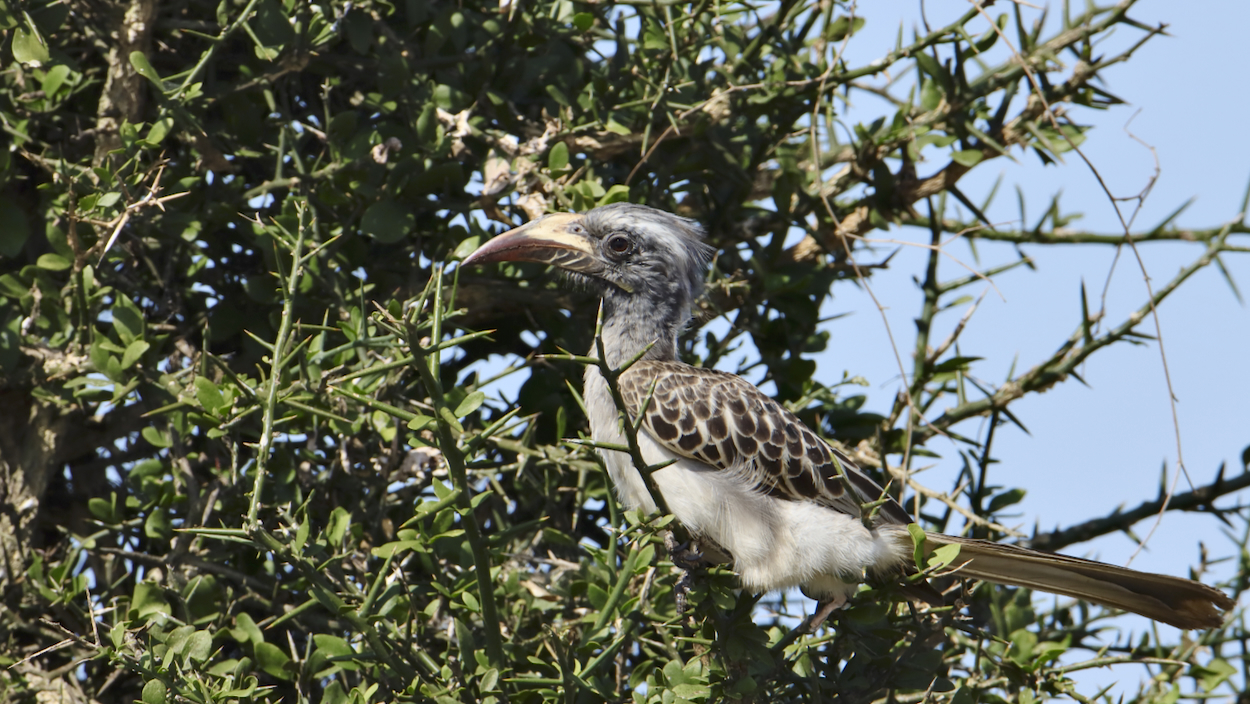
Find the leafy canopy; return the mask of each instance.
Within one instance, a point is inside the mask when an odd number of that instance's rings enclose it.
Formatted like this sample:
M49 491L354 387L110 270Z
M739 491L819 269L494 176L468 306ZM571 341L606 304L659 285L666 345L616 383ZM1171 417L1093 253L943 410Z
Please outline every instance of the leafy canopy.
M936 317L967 306L966 286L1029 262L1021 249L1059 243L1122 244L1125 233L1076 233L1056 201L1039 222L993 228L958 184L965 174L1002 157L1059 162L1086 138L1085 115L1119 102L1097 79L1161 31L1130 17L1134 2L1068 9L1046 22L1027 6L969 7L958 19L877 48L879 59L858 65L841 58L872 13L841 2L428 2L252 0L76 3L18 0L0 7L6 65L0 76L0 118L12 148L0 152L0 407L0 554L0 692L16 700L55 690L70 700L213 701L806 701L824 698L958 702L1079 698L1074 669L1153 658L1138 701L1227 692L1240 625L1182 640L1098 641L1105 615L1062 602L1038 611L1025 591L980 587L949 610L915 611L887 587L868 587L828 629L812 636L794 628L806 604L794 595L742 595L725 569L697 576L681 616L661 535L668 518L620 515L592 449L575 442L586 422L575 400L579 365L542 355L591 349L595 302L526 264L448 274L445 268L501 229L545 213L633 199L701 219L719 251L699 320L727 319L720 335L694 328L682 343L688 360L708 366L734 359L826 436L845 442L939 529L1006 538L1000 519L1024 494L992 479L991 435L1018 399L1068 380L1094 351L1139 337L1143 317L1190 275L1237 248L1242 225L1181 234L1166 224L1135 239L1194 241L1195 258L1132 318L1095 325L1096 310L1074 311L1075 331L1046 361L989 389L968 376L978 357L929 335ZM875 229L897 229L933 248L924 272L917 348L896 403L871 413L854 377L823 385L812 376L837 324L820 313L837 288L872 279L886 255L862 240ZM948 495L906 475L936 433L952 438L966 469ZM948 274L939 250L955 235L976 246L1016 247L1016 260L973 276ZM1051 549L1122 529L1157 507L1033 539ZM1172 509L1203 507L1246 482L1229 478L1171 501ZM857 118L858 100L884 100L886 117ZM1099 660L1059 666L1065 651Z

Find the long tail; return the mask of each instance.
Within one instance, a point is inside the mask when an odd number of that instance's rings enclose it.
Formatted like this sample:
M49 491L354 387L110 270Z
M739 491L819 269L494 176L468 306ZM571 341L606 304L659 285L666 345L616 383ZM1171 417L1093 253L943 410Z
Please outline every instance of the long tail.
M1211 628L1223 625L1223 611L1235 606L1235 601L1219 590L1189 579L1137 571L1104 563L1002 544L929 532L925 551L944 545L957 544L961 550L952 565L957 575L1064 595L1131 612L1184 629Z

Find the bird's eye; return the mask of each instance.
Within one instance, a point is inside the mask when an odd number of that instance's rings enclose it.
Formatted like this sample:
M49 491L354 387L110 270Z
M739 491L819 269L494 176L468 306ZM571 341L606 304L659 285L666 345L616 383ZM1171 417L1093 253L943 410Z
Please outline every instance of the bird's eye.
M617 234L609 237L606 242L606 246L613 254L622 255L629 253L633 246L631 240L626 236L622 234Z

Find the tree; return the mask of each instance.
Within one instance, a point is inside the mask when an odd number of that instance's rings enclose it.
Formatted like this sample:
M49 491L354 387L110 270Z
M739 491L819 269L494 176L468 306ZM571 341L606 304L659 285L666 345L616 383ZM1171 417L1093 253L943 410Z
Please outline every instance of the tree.
M581 367L560 357L592 349L595 302L526 264L486 272L445 269L495 232L541 214L628 199L698 217L718 251L699 321L725 316L733 324L723 336L692 328L683 353L704 366L746 353L742 370L885 479L934 528L1002 539L1014 536L999 520L1021 493L993 480L992 434L1021 398L1079 378L1081 363L1103 348L1144 339L1151 310L1195 272L1246 250L1244 223L1198 231L1074 232L1058 200L1041 221L1011 229L985 221L983 203L960 190L962 176L1005 155L1056 162L1088 137L1083 115L1119 102L1097 79L1163 30L1132 18L1133 0L1064 14L1056 30L1026 7L970 8L956 21L881 48L879 61L853 66L841 54L866 19L843 3L503 2L499 3L97 2L23 1L0 10L6 40L0 117L13 146L0 157L0 609L1 692L18 701L52 690L66 701L774 701L842 697L849 701L1081 698L1071 672L1105 662L1154 662L1137 699L1162 702L1183 692L1228 693L1243 626L1101 646L1095 639L1107 614L1013 590L940 580L956 609L912 608L887 586L868 586L826 631L811 635L793 627L805 606L792 595L740 595L726 570L697 575L684 614L675 605L676 573L662 551L663 516L620 515L592 450L576 441L585 419L573 399ZM1076 243L1146 247L1168 239L1193 242L1194 259L1127 320L1103 320L1093 299L1050 359L989 389L972 383L976 352L929 334L971 283L1028 263L1027 248ZM916 349L895 402L873 414L851 378L830 386L813 380L813 359L837 326L819 313L833 289L867 281L888 264L863 242L876 229L922 232L928 250ZM1026 540L1056 551L1165 510L1200 510L1243 530L1242 513L1214 505L1250 480L1223 474L1196 490ZM925 486L909 473L937 434L955 439L968 469L950 489ZM942 258L963 244L1019 250L1012 265L967 274ZM857 121L853 98L871 90L893 105L888 119ZM1084 664L1057 666L1063 652L1093 653ZM1113 51L1103 42L1112 32L1135 39Z

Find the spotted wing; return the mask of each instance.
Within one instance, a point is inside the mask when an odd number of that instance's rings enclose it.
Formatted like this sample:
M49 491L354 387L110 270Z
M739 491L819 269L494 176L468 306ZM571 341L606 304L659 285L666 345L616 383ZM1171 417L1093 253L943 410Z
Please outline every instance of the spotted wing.
M794 415L739 376L713 370L698 368L677 362L641 361L629 368L619 379L623 398L632 418L643 408L642 424L651 436L675 453L721 469L747 472L748 480L770 494L790 500L812 500L852 515L860 515L860 503L879 500L884 491L846 456L820 439ZM890 499L880 509L879 517L887 522L907 524L912 520L900 505ZM848 483L854 489L855 497L846 493ZM839 466L845 473L845 481L840 474Z

